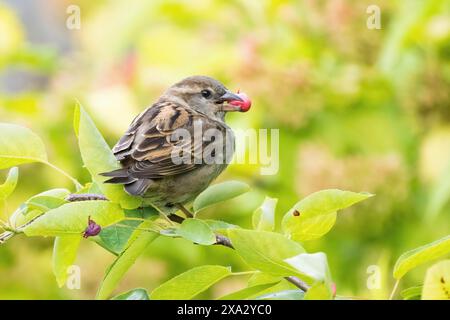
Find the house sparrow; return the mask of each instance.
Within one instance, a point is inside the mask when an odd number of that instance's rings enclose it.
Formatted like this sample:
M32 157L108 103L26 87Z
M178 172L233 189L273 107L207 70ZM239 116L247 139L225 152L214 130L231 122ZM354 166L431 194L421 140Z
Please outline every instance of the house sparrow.
M190 202L210 184L226 167L234 151L234 136L232 131L225 123L225 113L234 111L247 112L251 105L250 99L243 93L233 93L217 80L204 76L191 76L173 85L152 105L135 118L127 131L114 147L113 152L123 168L102 174L111 178L104 183L123 184L126 192L135 196L140 196L167 214L171 214L180 208L185 212L184 205ZM206 162L203 158L207 149L215 161ZM208 131L216 133L213 138L207 136ZM197 130L201 132L200 139L196 140Z

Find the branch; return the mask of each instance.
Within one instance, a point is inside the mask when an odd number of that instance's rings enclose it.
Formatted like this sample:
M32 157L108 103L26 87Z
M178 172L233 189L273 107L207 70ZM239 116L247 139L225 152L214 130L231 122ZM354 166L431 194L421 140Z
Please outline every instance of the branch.
M65 199L70 202L81 201L95 200L108 201L108 200L105 196L96 194L71 194ZM289 276L284 278L293 284L304 292L308 291L309 287L305 282L298 278L294 276ZM224 235L216 234L216 241L215 245L221 245L229 248L234 249L234 247L230 239ZM184 218L175 214L171 214L167 216L171 220L177 223L183 223ZM186 214L185 210L184 208L179 208Z
M234 249L234 248L232 244L230 239L225 236L217 234L216 235L216 245L222 245L228 247L232 249Z
M78 180L74 178L69 174L60 168L47 161L43 161L42 163L50 167L63 175L73 182L75 186L77 191L81 189L82 187L82 186Z
M177 206L186 216L186 217L191 218L195 217L194 216L191 212L182 205L180 204L177 205Z
M305 283L305 282L294 276L287 276L289 277L285 277L285 279L299 288L305 292L306 292L309 290L310 286Z
M22 229L29 225L42 215L44 213L41 213L23 225L18 228L11 228L3 226L1 227L6 231L0 234L0 244L2 244L17 234L23 233ZM85 201L94 200L109 201L105 196L96 194L69 194L65 199L66 201L70 202ZM50 163L49 165L53 167Z
M104 201L108 201L108 200L105 196L97 194L70 194L64 199L67 201L71 202L84 201L97 200Z
M9 239L15 235L15 233L11 231L6 231L0 234L0 244L3 244L4 243Z
M285 277L285 279L300 289L305 292L307 292L310 287L305 282L298 278L294 276L287 276L289 277ZM216 245L221 245L234 249L230 239L227 237L222 235L216 234Z

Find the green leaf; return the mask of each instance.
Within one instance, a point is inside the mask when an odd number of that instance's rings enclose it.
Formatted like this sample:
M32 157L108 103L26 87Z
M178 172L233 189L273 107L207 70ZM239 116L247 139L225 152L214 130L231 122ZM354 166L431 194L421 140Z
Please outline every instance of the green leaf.
M265 283L267 284L262 284L248 287L229 294L223 296L218 299L220 300L238 300L251 299L257 296L263 291L269 288L274 286L274 283Z
M54 274L56 278L59 287L64 286L68 276L67 272L69 267L75 262L77 252L82 236L80 235L70 235L68 236L56 237L54 243L52 265Z
M193 208L195 213L215 204L231 199L249 191L250 187L246 184L242 182L236 181L227 181L222 183L216 184L211 186L198 195L193 204Z
M201 220L203 221L214 231L221 232L225 231L228 229L239 228L239 226L222 221L221 220L205 219L206 220Z
M266 231L273 231L275 226L275 210L278 199L266 197L264 201L260 207L255 210L252 217L253 227L255 230Z
M255 272L250 278L248 282L248 286L253 286L262 284L275 283L279 282L284 278L279 276L274 276L266 273L260 272Z
M254 297L254 299L259 300L262 298L265 299L266 296L269 295L283 291L292 290L296 290L294 291L304 293L296 287L296 286L289 282L285 279L280 279L282 280L278 282L273 284L274 285L268 288L269 289L264 290ZM273 299L278 299L274 297ZM268 298L271 299L273 298Z
M39 197L47 197L45 196L52 197L61 199L65 199L70 193L70 191L66 189L62 188L54 188L56 189L52 189L42 192L31 197L28 201L32 200Z
M186 239L198 244L205 245L210 245L216 243L216 237L214 233L207 223L201 220L197 219L185 219L182 223L179 229L177 230L177 234Z
M69 190L61 188L56 189L51 189L33 196L29 199L23 204L12 214L11 219L15 227L19 227L24 225L43 213L51 209L58 207L66 202L64 199L70 194ZM48 200L48 197L53 198ZM31 203L31 206L28 204Z
M364 193L358 193L347 191L343 191L334 189L320 191L312 194L295 204L293 208L286 213L282 221L282 225L283 231L295 240L302 241L317 239L329 232L335 223L336 219L336 214L338 210L346 208L356 203L373 196L372 194Z
M289 276L293 275L304 276L295 268L286 262L285 259L292 257L305 252L301 245L296 242L290 240L280 234L271 232L239 229L229 229L228 234L234 247L243 260L250 266L256 269L271 275L280 276ZM308 277L307 281L312 281Z
M260 296L255 299L259 300L303 300L305 295L306 294L302 291L298 290L283 290L285 291L281 291L267 294Z
M43 213L41 210L33 209L30 210L26 204L22 204L15 210L10 219L12 224L15 228L20 228L22 227L39 216Z
M308 276L316 281L323 281L329 283L331 278L326 255L322 252L312 253L313 254L306 253L302 253L293 257L285 259L286 262L293 267L303 274Z
M103 195L103 194L97 183L93 182L88 182L80 189L75 192L75 194L88 194L86 193L92 194Z
M311 286L305 294L304 299L307 300L328 300L332 299L332 292L330 288L326 283L322 282L317 282Z
M47 162L47 155L44 144L40 138L29 129L18 125L4 123L0 123L0 169L8 168L14 166L27 163L38 162Z
M6 199L12 194L16 187L18 181L19 173L19 169L16 167L14 167L9 170L8 175L4 183L0 185L0 200L4 200Z
M136 228L142 228L142 226L148 225L148 223L144 225L142 221L130 220L124 220L119 223L103 229L99 235L95 240L98 244L116 255L120 254L126 247ZM125 210L126 218L138 218L150 220L156 219L159 215L157 211L153 208L143 208L145 209Z
M113 300L149 300L149 298L148 294L146 290L142 288L137 288L121 294L113 298Z
M401 296L402 296L404 300L420 300L423 287L424 286L415 286L402 290L401 292Z
M125 274L131 267L152 241L153 241L158 237L157 233L139 230L135 230L125 250L122 252L108 269L97 293L96 299L107 299ZM147 222L145 222L139 226L143 228L148 227Z
M160 235L164 235L163 236L176 238L180 237L178 233L177 228L165 228L161 230L160 231Z
M313 284L304 296L305 300L328 300L332 298L331 279L331 275L329 269L326 255L323 252L313 253L314 254L303 253L291 258L286 259L285 261L297 269L301 273L314 280Z
M61 206L66 203L69 203L64 199L71 193L66 189L59 188L57 189L53 189L43 192L32 197L24 203L31 209L37 209L45 212L51 209L54 209Z
M24 233L28 236L61 236L73 234L79 234L83 233L87 226L89 217L103 228L113 224L123 219L125 215L119 205L106 201L85 201L81 202L74 202L65 204L58 208L50 210L45 214L39 217L23 229Z
M48 211L48 210L57 208L68 202L63 199L58 198L49 196L42 196L38 197L34 197L34 198L27 201L26 203L30 209L36 209L40 210L44 212Z
M128 241L133 233L135 228L139 228L142 222L136 221L124 221L119 223L120 225L115 224L103 229L95 240L98 244L115 255L119 255L125 248Z
M434 264L434 265L427 270L422 292L422 300L450 300L450 260L444 260Z
M186 300L191 299L211 286L231 274L230 268L216 265L206 265L204 266L196 267L177 276L162 284L153 291L150 296L152 300Z
M394 267L393 276L397 279L401 278L408 272L419 265L426 263L439 258L445 255L450 252L450 235L449 235L441 239L404 253L399 257Z
M98 184L102 192L110 201L118 203L125 209L133 209L138 207L142 204L142 199L129 195L124 191L123 186L114 184L103 184L104 178L98 174L121 168L110 148L96 127L94 123L84 109L79 104L75 110L74 123L79 145L80 152L85 166L91 175L94 182Z

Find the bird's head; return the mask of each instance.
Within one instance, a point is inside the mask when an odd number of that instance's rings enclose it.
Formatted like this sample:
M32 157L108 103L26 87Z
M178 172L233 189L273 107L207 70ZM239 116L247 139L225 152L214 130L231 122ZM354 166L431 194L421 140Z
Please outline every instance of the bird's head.
M223 118L226 112L230 112L234 111L245 112L249 110L251 106L251 100L243 93L234 93L229 90L220 82L212 78L205 76L193 76L184 79L170 87L163 96L164 99L169 99L186 104L191 108L207 115Z

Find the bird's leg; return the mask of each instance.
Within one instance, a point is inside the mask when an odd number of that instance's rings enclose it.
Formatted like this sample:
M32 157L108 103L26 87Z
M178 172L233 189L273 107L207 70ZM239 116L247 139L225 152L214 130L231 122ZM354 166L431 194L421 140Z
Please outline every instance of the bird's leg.
M167 214L160 209L159 207L152 203L150 203L150 207L151 206L158 211L159 215L161 216L173 226L174 224L173 225L173 220L169 218Z
M185 217L192 218L193 218L193 214L181 204L176 204L176 206L187 216Z
M185 219L182 217L175 214L171 214L167 216L167 218L174 222L179 223L181 224Z

